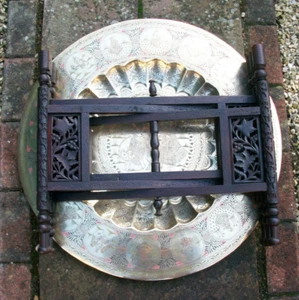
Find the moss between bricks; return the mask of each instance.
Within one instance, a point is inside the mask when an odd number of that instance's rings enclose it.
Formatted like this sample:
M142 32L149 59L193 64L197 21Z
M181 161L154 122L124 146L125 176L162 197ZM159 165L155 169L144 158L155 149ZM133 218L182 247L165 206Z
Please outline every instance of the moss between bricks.
M143 18L143 5L142 0L138 0L138 15L137 13L138 17L139 18Z
M260 225L255 231L256 235L257 245L257 267L259 283L259 286L260 300L264 300L269 299L268 294L267 280L266 265L266 259L265 248L260 244L261 236L261 230Z

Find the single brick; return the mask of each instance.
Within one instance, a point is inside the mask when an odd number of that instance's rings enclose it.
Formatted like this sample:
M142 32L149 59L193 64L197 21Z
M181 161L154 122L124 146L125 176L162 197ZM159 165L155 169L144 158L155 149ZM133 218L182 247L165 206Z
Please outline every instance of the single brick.
M280 219L295 220L296 218L296 210L294 192L293 178L292 159L290 153L290 146L289 129L286 110L286 106L284 96L284 92L282 87L279 86L270 88L270 93L276 107L276 110L279 118L280 124L282 143L282 159L281 170L279 179L278 183L279 199L280 199L279 208L280 212L279 217Z
M203 0L199 2L198 0L187 0L183 1L179 0L143 0L143 13L145 18L159 18L176 20L186 22L206 30L214 34L225 41L234 48L242 55L244 55L244 49L242 35L242 29L240 15L240 10L239 1L234 0L232 1L221 0L217 1Z
M138 1L134 0L121 1L117 0L101 1L85 0L87 1L62 0L45 0L42 47L50 50L54 58L57 55L70 45L80 38L93 31L117 22L137 18L137 9Z
M262 0L264 1L256 0L245 0L244 10L245 14L245 20L247 23L254 24L260 24L275 25L276 23L276 19L274 5L274 1L272 0Z
M25 300L30 299L31 289L31 279L30 266L23 264L0 264L0 300L19 300L23 299Z
M2 121L12 121L19 120L33 84L34 66L34 59L28 58L21 59L6 59L4 65L4 78L3 93L2 116Z
M294 223L284 223L279 226L279 234L281 242L274 247L266 247L267 273L268 289L269 293L276 293L299 292L299 266L298 235L296 231L296 227Z
M296 208L294 192L293 174L292 163L292 158L289 152L283 152L282 159L281 170L279 179L278 183L279 209L279 218L282 220L296 220ZM281 239L284 238L281 234Z
M7 42L7 46L6 53L7 57L29 57L35 55L36 39L36 1L9 1L8 12L8 19Z
M30 213L28 204L21 192L0 192L0 203L1 207L0 216L0 262L27 262L30 260L31 244L31 236Z
M278 84L282 85L283 83L282 65L281 62L279 46L276 26L249 26L249 37L251 46L257 43L260 43L264 45L266 64L266 69L268 76L268 80L270 84Z
M1 139L0 148L0 188L11 189L15 189L20 188L20 184L18 176L17 156L17 152L19 125L18 123L0 123L0 135Z

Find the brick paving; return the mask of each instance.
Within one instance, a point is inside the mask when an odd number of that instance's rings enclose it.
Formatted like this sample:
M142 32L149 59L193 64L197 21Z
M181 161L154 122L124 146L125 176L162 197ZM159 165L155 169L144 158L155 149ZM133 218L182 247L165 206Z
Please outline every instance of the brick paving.
M30 213L30 208L22 192L18 175L17 153L18 143L19 123L23 109L34 81L34 71L36 48L36 13L37 1L9 1L8 12L7 48L4 66L4 76L0 130L0 136L1 140L0 149L0 259L0 300L25 300L34 298L32 286L32 258L31 247L32 235Z
M0 222L0 261L8 263L15 262L29 262L31 257L31 234L30 213L29 206L24 196L19 190L15 192L0 192L1 217Z
M5 59L4 68L4 81L2 103L2 121L6 122L9 121L19 121L21 117L23 109L26 104L26 101L31 90L33 84L33 80L35 60L34 58L11 58Z
M283 82L277 36L273 1L244 0L241 7L238 1L201 1L200 6L196 0L180 1L176 0L110 1L76 1L68 0L22 1L9 1L6 61L5 62L2 113L0 127L0 252L0 299L33 299L35 295L42 299L58 300L63 299L140 299L144 298L173 299L299 299L299 263L298 240L295 223L295 204L293 192L291 159L289 143L286 111L282 87ZM247 47L257 42L265 43L268 77L271 87L271 93L279 115L283 136L283 160L279 186L280 205L282 223L280 227L281 244L273 248L261 248L257 252L255 233L238 249L228 257L209 269L176 280L164 282L139 282L115 278L88 267L59 249L54 253L40 257L39 266L40 276L30 270L37 268L36 263L32 258L32 239L30 214L29 207L23 196L18 178L17 157L17 138L19 130L19 121L29 92L34 81L35 55L40 44L56 55L79 38L90 32L116 22L141 17L166 18L188 22L214 33L231 45L242 54ZM39 39L37 28L42 14L39 8L43 10L42 43ZM37 287L32 288L38 279L40 283L39 292ZM243 11L246 18L240 17Z
M18 176L17 155L17 144L18 134L19 128L18 123L10 122L4 122L0 124L0 135L1 139L0 152L1 157L0 166L0 187L3 189L20 189L20 184Z
M249 26L249 40L251 46L257 43L263 43L265 46L265 55L267 59L267 64L266 68L268 79L269 84L274 85L283 85L283 80L282 69L280 59L280 53L278 41L278 37L276 29L276 26L260 25Z
M26 264L9 264L0 264L0 300L22 300L31 299L31 279L30 266Z
M299 275L298 277L299 267L298 236L296 230L296 225L293 223L282 223L280 226L280 230L281 242L275 247L270 248L270 247L266 249L268 289L269 293L274 293L297 292L299 284Z
M36 37L36 11L37 1L9 1L8 14L8 27L7 42L6 57L32 57L35 55Z

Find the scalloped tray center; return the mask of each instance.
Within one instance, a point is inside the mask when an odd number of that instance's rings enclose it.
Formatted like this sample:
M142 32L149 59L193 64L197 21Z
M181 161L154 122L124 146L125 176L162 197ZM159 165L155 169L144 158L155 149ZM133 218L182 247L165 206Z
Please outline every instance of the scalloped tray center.
M79 98L122 97L140 97L149 95L149 80L155 80L158 93L157 97L161 96L218 95L218 91L198 73L187 69L179 63L170 63L157 59L153 59L146 62L138 60L131 61L123 66L116 66L112 68L105 74L96 76L84 90L80 92ZM150 132L148 123L140 124L117 124L91 127L91 162L93 174L151 172L150 141ZM160 162L162 171L178 171L211 170L217 169L217 158L214 119L202 119L200 120L176 121L159 122ZM120 227L130 227L142 231L146 231L154 229L167 230L179 224L186 224L193 220L196 216L210 208L214 198L209 195L205 196L188 196L163 198L162 216L158 217L154 215L153 199L126 200L88 201L89 205L93 206L96 212L102 217L110 220Z

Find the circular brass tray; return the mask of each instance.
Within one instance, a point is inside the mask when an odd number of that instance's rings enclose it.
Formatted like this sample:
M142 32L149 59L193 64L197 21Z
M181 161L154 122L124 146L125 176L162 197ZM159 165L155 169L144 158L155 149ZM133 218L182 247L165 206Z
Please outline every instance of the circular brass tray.
M253 230L257 221L257 212L253 200L244 195L210 195L199 197L163 198L163 217L153 216L152 199L142 199L138 201L104 201L64 202L57 204L55 219L55 240L66 251L83 262L99 270L119 277L142 280L165 280L196 272L216 263L236 249ZM244 60L235 50L213 35L196 27L176 21L149 19L122 22L112 25L85 36L58 55L54 60L58 73L57 89L62 98L110 97L127 96L131 97L147 95L149 79L155 79L159 95L236 95L246 93L245 86ZM148 132L144 125L137 126L133 125L121 128L116 126L91 128L91 163L93 172L133 172L148 171ZM161 157L162 169L167 170L217 169L213 120L202 120L198 122L180 122L163 124L160 139L162 149L170 154ZM20 141L20 174L25 193L35 212L36 166L36 86L32 92L22 119ZM272 107L277 163L279 170L281 159L281 141L278 118L273 104ZM190 155L195 149L199 154ZM134 140L137 135L138 143Z

